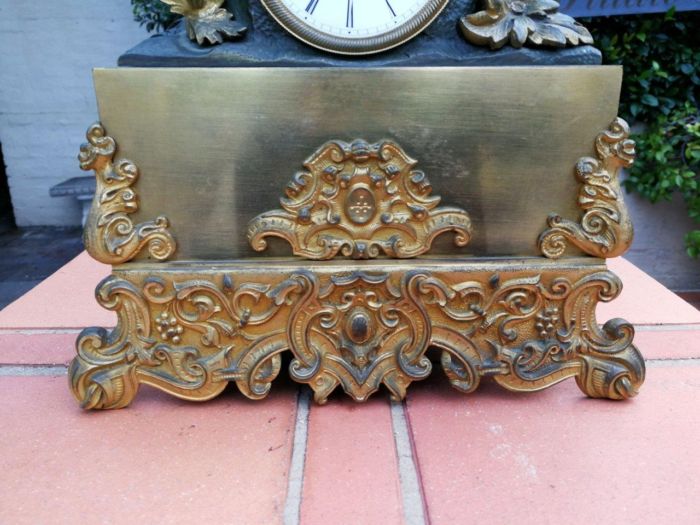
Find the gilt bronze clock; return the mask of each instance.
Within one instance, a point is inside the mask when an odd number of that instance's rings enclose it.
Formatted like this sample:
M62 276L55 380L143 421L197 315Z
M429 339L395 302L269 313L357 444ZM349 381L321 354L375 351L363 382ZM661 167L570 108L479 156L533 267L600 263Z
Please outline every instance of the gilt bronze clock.
M621 256L632 243L632 227L617 174L635 160L628 125L616 117L622 68L602 65L586 28L558 12L555 0L352 0L162 0L184 19L167 33L139 44L118 60L123 67L94 70L101 122L90 127L79 157L81 169L95 171L97 191L85 227L85 246L90 256L114 267L95 292L98 303L117 314L116 329L88 328L79 335L69 373L71 389L83 408L103 409L127 407L144 383L184 399L204 401L219 395L231 382L250 400L266 397L279 373L310 387L321 405L339 388L359 402L383 389L401 401L410 385L440 366L452 387L469 394L486 378L514 392L538 391L571 377L591 397L624 399L635 396L645 377L644 359L633 344L634 327L622 319L598 320L596 305L616 298L622 282L607 268L605 258Z
M263 0L263 4L273 18L291 34L310 45L331 52L354 55L367 54L384 51L404 43L418 34L436 18L447 4L448 0Z

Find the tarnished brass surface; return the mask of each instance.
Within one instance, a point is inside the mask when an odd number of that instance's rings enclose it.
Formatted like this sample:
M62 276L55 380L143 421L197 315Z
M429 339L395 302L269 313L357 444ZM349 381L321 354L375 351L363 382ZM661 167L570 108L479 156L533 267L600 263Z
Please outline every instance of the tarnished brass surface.
M246 31L247 27L239 21L233 19L233 14L223 7L224 0L160 0L169 5L172 13L183 15L188 36L191 40L195 41L200 45L211 44L219 44L228 39L241 37Z
M629 127L624 120L617 118L610 126L608 130L599 134L595 141L596 158L588 157L581 158L575 168L576 179L581 183L578 200L578 204L583 214L578 222L565 219L554 213L550 215L547 221L550 228L543 232L539 241L540 249L546 257L557 258L563 255L569 242L589 254L599 257L618 257L629 249L633 239L633 226L625 205L619 181L619 172L621 168L631 166L636 156L634 140L629 139Z
M289 372L294 380L311 385L320 404L339 385L355 400L364 401L383 384L397 400L403 397L409 384L430 374L432 366L425 354L429 347L440 349L442 367L452 385L463 392L473 392L482 377L491 376L504 387L516 391L536 391L573 376L588 396L622 399L634 396L644 379L644 361L632 343L634 327L620 319L610 320L600 329L595 318L596 303L615 299L622 285L598 258L571 258L554 261L541 258L476 260L469 263L454 258L441 260L387 261L330 261L319 263L279 260L199 263L129 264L119 267L96 289L99 303L118 314L118 326L112 331L90 327L78 337L78 355L70 365L69 376L74 394L84 408L117 408L129 405L141 384L150 384L184 399L207 400L219 394L229 381L235 381L242 393L255 400L266 396L281 367L281 352L290 351L293 357Z
M398 144L388 141L371 145L363 140L355 140L350 144L339 141L331 141L319 148L304 164L308 171L298 172L287 186L285 194L280 201L283 209L264 213L252 220L248 227L248 240L258 252L267 248L266 237L275 236L287 240L296 254L314 260L331 259L339 253L357 259L375 258L382 253L393 258L410 258L429 252L434 238L443 233L454 231L456 246L466 246L471 236L471 224L468 214L459 208L439 207L441 197L431 195L432 188L425 174L413 169L417 162L409 157Z
M87 131L87 143L82 145L79 156L80 166L82 170L94 170L96 178L96 191L84 230L84 240L85 248L91 256L99 261L110 264L119 264L130 260L146 247L148 256L157 260L165 260L172 255L176 247L174 239L168 229L169 225L168 219L161 215L154 220L135 224L130 216L138 210L138 197L133 187L140 172L134 163L124 158L114 160L117 148L115 140L107 134L101 124L95 123Z
M248 222L263 211L277 208L281 187L311 150L332 138L349 142L360 136L371 143L392 140L418 160L444 204L468 210L474 233L468 246L455 248L448 235L435 240L431 254L463 253L474 255L540 255L537 239L545 227L546 213L556 211L565 218L581 214L573 197L579 188L570 171L580 157L592 154L592 139L616 117L621 73L619 67L565 67L357 69L177 69L107 69L94 72L102 124L119 143L121 155L132 160L146 175L139 180L140 207L132 216L136 223L162 215L170 219L179 245L174 260L210 259L227 260L257 255L244 238ZM287 254L289 247L275 240L265 254ZM570 255L581 254L574 246Z
M564 47L568 45L574 46L594 43L589 31L581 24L569 16L558 12L559 4L556 0L483 0L484 10L462 17L459 24L461 31L470 42L477 45L487 45L494 49L498 49L507 44L520 49L525 43L534 46Z

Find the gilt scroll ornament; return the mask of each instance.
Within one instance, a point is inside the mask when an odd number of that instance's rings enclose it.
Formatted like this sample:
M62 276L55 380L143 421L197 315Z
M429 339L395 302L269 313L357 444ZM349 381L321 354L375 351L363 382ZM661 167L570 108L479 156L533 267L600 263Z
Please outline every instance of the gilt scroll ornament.
M634 328L619 318L599 326L594 314L598 303L613 300L622 289L619 279L601 266L535 264L529 267L465 269L428 267L418 269L397 263L378 272L315 267L269 267L262 273L256 265L229 265L214 273L205 265L192 265L175 272L154 269L118 270L98 287L97 298L102 306L117 313L118 323L115 329L88 328L77 339L78 354L68 372L74 394L84 408L121 408L131 403L141 383L151 385L187 400L207 400L221 393L229 381L235 382L243 394L252 399L265 398L282 367L281 353L291 351L290 377L311 387L321 404L338 385L356 401L364 401L383 384L396 400L403 398L410 383L427 377L433 367L426 353L431 346L441 352L440 364L453 387L465 393L476 389L482 377L491 377L502 386L513 391L537 391L574 376L580 388L590 396L622 400L634 396L645 378L644 360L632 343Z
M454 243L458 246L465 246L471 238L471 220L466 212L456 207L439 207L440 197L431 195L432 188L425 174L414 168L417 162L406 155L399 145L389 141L373 144L357 139L350 144L339 141L328 142L304 163L306 170L296 174L280 200L283 209L266 212L253 219L248 226L248 238L254 250L263 251L267 246L266 237L280 237L290 244L294 254L316 260L330 259L339 254L357 259L377 258L382 253L393 258L410 258L426 253L437 236L450 231L455 233Z
M108 135L100 123L95 123L87 131L87 142L81 146L79 157L80 167L84 170L94 170L96 178L96 191L84 230L84 245L89 254L98 261L109 264L119 264L129 261L145 248L151 258L161 261L167 259L174 253L176 246L175 240L169 230L169 220L161 215L152 221L135 224L130 216L138 210L138 197L133 187L139 177L139 171L134 163L126 159L114 159L117 148L116 141Z
M459 26L466 39L475 45L488 46L492 49L499 49L508 44L518 49L526 44L533 46L564 47L568 45L573 46L593 43L593 39L589 31L582 25L569 16L558 12L559 2L552 0L484 0L484 9L475 13L466 15L460 19Z
M602 132L595 140L595 157L584 157L579 160L575 169L576 178L581 184L578 199L578 205L583 214L579 221L568 220L555 213L551 214L547 220L549 228L542 233L539 239L540 250L547 258L560 258L566 251L567 243L571 243L589 255L607 258L620 256L627 251L633 241L633 227L623 197L619 181L620 168L631 166L635 158L635 142L629 138L629 127L624 120L617 118L607 131Z

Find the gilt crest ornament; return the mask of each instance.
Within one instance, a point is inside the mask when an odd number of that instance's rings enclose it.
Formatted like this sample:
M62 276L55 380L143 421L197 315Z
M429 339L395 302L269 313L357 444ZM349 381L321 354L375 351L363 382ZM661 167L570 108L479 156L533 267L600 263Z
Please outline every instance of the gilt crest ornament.
M636 156L634 141L629 138L629 125L622 119L617 117L606 131L599 134L595 141L595 157L582 157L575 166L575 175L580 184L578 204L583 216L577 221L566 219L555 213L550 214L547 220L549 228L542 233L539 239L539 245L543 255L550 258L558 258L564 255L568 242L590 255L607 258L620 256L628 250L633 240L633 226L624 202L619 180L619 173L621 169L632 165Z
M425 174L414 168L417 162L409 157L396 143L389 141L371 144L361 139L350 143L331 141L324 145L304 163L306 170L296 174L280 200L282 208L261 214L249 223L248 238L254 250L263 251L267 246L266 237L280 237L290 244L295 255L317 260L331 259L339 254L357 259L375 258L382 254L394 258L410 258L426 253L437 235L454 231L456 246L466 246L470 240L472 227L469 215L458 207L439 207L441 198L431 194L432 188Z
M402 399L410 382L428 377L432 367L430 361L423 355L430 339L430 320L426 312L415 299L415 292L411 293L423 277L411 271L398 282L386 273L355 272L350 274L331 278L322 288L316 278L308 276L308 293L290 316L288 332L290 345L295 357L290 366L290 373L293 379L310 384L314 391L316 402L324 403L331 392L339 385L356 401L364 401L383 383L397 400Z
M83 240L88 253L98 261L109 264L118 264L130 261L144 249L149 257L161 262L172 256L176 249L176 242L169 229L170 223L166 217L160 216L153 220L135 224L130 215L138 211L138 196L134 188L139 176L139 171L135 163L127 159L116 159L117 144L114 138L109 136L101 123L94 123L86 133L87 142L80 147L79 162L82 170L94 170L96 178L96 191L86 223Z

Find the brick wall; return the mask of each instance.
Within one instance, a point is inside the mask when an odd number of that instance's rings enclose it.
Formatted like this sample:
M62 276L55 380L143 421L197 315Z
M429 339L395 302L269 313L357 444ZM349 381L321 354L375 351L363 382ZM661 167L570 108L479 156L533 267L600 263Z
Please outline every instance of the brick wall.
M97 117L91 74L92 68L114 66L119 55L146 37L146 32L132 20L130 2L126 0L0 0L0 134L16 221L19 226L80 224L80 210L73 198L51 198L48 191L51 186L68 178L81 175L76 158L85 130Z

